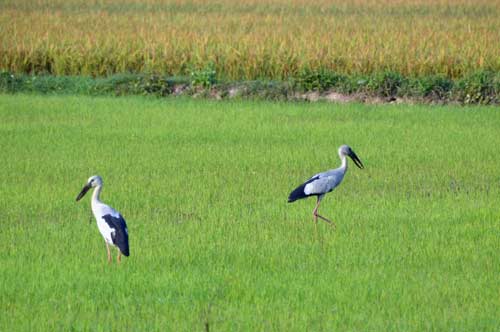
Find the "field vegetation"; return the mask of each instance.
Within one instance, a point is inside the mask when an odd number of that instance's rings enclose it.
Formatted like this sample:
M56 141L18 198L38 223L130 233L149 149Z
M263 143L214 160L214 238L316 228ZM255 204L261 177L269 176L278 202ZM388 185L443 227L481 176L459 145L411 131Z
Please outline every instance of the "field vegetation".
M304 73L334 72L341 75L363 75L390 71L406 77L414 77L438 75L455 80L480 71L500 72L500 2L496 0L465 1L459 0L342 1L338 0L251 0L243 1L221 0L213 1L191 0L116 0L98 1L76 0L2 0L0 4L0 69L15 73L106 76L117 73L151 73L171 76L186 75L197 70L214 69L219 79L242 80L268 79L281 80L299 77Z
M498 331L500 300L500 208L500 153L500 113L493 107L343 104L287 102L334 95L395 101L409 99L477 104L500 104L500 0L400 0L396 1L218 0L2 0L0 8L0 188L0 331L338 331ZM105 246L91 215L89 197L76 204L75 197L88 177L96 173L104 178L103 200L122 212L130 228L131 256L120 265L107 265ZM351 145L367 167L363 171L351 166L342 185L325 198L320 212L336 221L336 231L321 223L316 234L311 215L314 199L286 204L288 193L312 174L338 166L337 147L345 143ZM185 95L229 100L196 100ZM172 94L180 98L153 98ZM275 104L257 99L280 100Z
M221 102L176 98L41 96L0 94L0 147L3 155L0 182L0 330L5 331L201 331L494 331L498 331L500 299L499 229L500 165L500 112L489 107L444 107L307 103ZM107 266L105 245L90 214L89 197L76 204L75 198L87 178L96 173L104 176L103 200L120 210L128 221L132 255L120 265ZM311 174L338 166L337 147L344 142L351 145L365 164L364 171L351 166L342 185L323 200L322 213L337 222L337 231L322 223L316 238L311 213L314 202L309 200L286 204L288 193Z

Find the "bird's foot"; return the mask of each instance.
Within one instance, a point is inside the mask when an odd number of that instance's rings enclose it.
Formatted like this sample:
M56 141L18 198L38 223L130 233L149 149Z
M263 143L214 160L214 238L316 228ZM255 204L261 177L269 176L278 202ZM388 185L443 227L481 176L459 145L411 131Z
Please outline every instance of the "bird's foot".
M335 229L336 229L336 226L334 222L318 214L316 214L316 217L318 217L322 220L326 222L332 227Z

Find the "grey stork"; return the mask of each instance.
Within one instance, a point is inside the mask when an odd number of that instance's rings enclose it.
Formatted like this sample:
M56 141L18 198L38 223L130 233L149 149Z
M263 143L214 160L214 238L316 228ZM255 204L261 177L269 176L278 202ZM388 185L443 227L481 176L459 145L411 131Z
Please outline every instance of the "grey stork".
M349 156L360 169L364 168L363 164L353 150L348 145L342 145L338 150L338 154L341 160L341 166L335 169L329 170L315 175L291 192L288 198L289 203L293 202L299 199L306 198L310 196L317 196L317 201L313 213L314 221L317 226L318 217L319 218L335 227L335 224L330 220L318 214L318 209L323 197L337 187L342 181L347 170L347 161L346 156Z
M129 245L127 225L121 214L109 206L101 202L99 197L103 184L102 178L96 175L89 178L86 184L78 195L75 201L79 201L91 188L95 188L93 192L91 203L92 211L97 222L98 228L105 241L108 255L108 263L111 263L111 255L109 245L116 246L119 250L117 258L119 264L121 261L121 255L129 256Z

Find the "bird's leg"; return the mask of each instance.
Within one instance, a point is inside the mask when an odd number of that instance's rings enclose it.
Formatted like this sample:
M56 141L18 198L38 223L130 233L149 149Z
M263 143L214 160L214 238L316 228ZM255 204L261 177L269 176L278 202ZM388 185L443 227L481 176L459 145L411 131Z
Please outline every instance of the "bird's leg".
M316 235L316 239L318 239L318 218L315 214L314 217L314 235Z
M108 263L111 263L112 261L110 250L109 245L106 241L107 254L108 258Z
M315 232L316 238L318 238L318 234L317 223L318 225L317 220L317 215L314 216L315 228Z
M321 200L318 196L316 207L315 205L315 207L313 211L314 222L315 221L317 224L317 219L318 215L317 213Z
M317 213L317 217L318 217L324 221L330 224L330 226L333 226L331 227L336 228L336 226L334 222L318 214Z
M334 223L330 220L318 214L318 210L321 200L318 196L318 198L317 203L315 208L313 211L314 221L315 219L316 225L317 223L317 219L318 217L324 221L328 223L333 227L336 228L335 223Z
M313 216L315 224L315 228L316 238L318 237L317 225L318 217L317 211L319 207L321 199L318 197L316 206L315 207L313 211Z

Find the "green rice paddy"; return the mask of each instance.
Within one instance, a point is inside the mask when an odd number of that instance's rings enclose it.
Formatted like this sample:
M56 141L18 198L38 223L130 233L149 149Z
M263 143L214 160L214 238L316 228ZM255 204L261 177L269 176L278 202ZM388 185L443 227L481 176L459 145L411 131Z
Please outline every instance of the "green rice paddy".
M480 107L280 103L125 97L120 98L61 96L0 95L0 150L2 154L0 182L0 331L495 331L500 327L500 152L500 112L494 108ZM129 226L131 256L120 264L107 265L105 245L90 211L90 197L77 203L74 199L89 176L96 174L104 177L103 200L121 212ZM337 147L349 143L366 166L360 171L352 163L342 185L324 199L320 212L337 223L336 231L321 222L316 237L312 220L313 199L287 204L288 193L312 174L339 166Z

